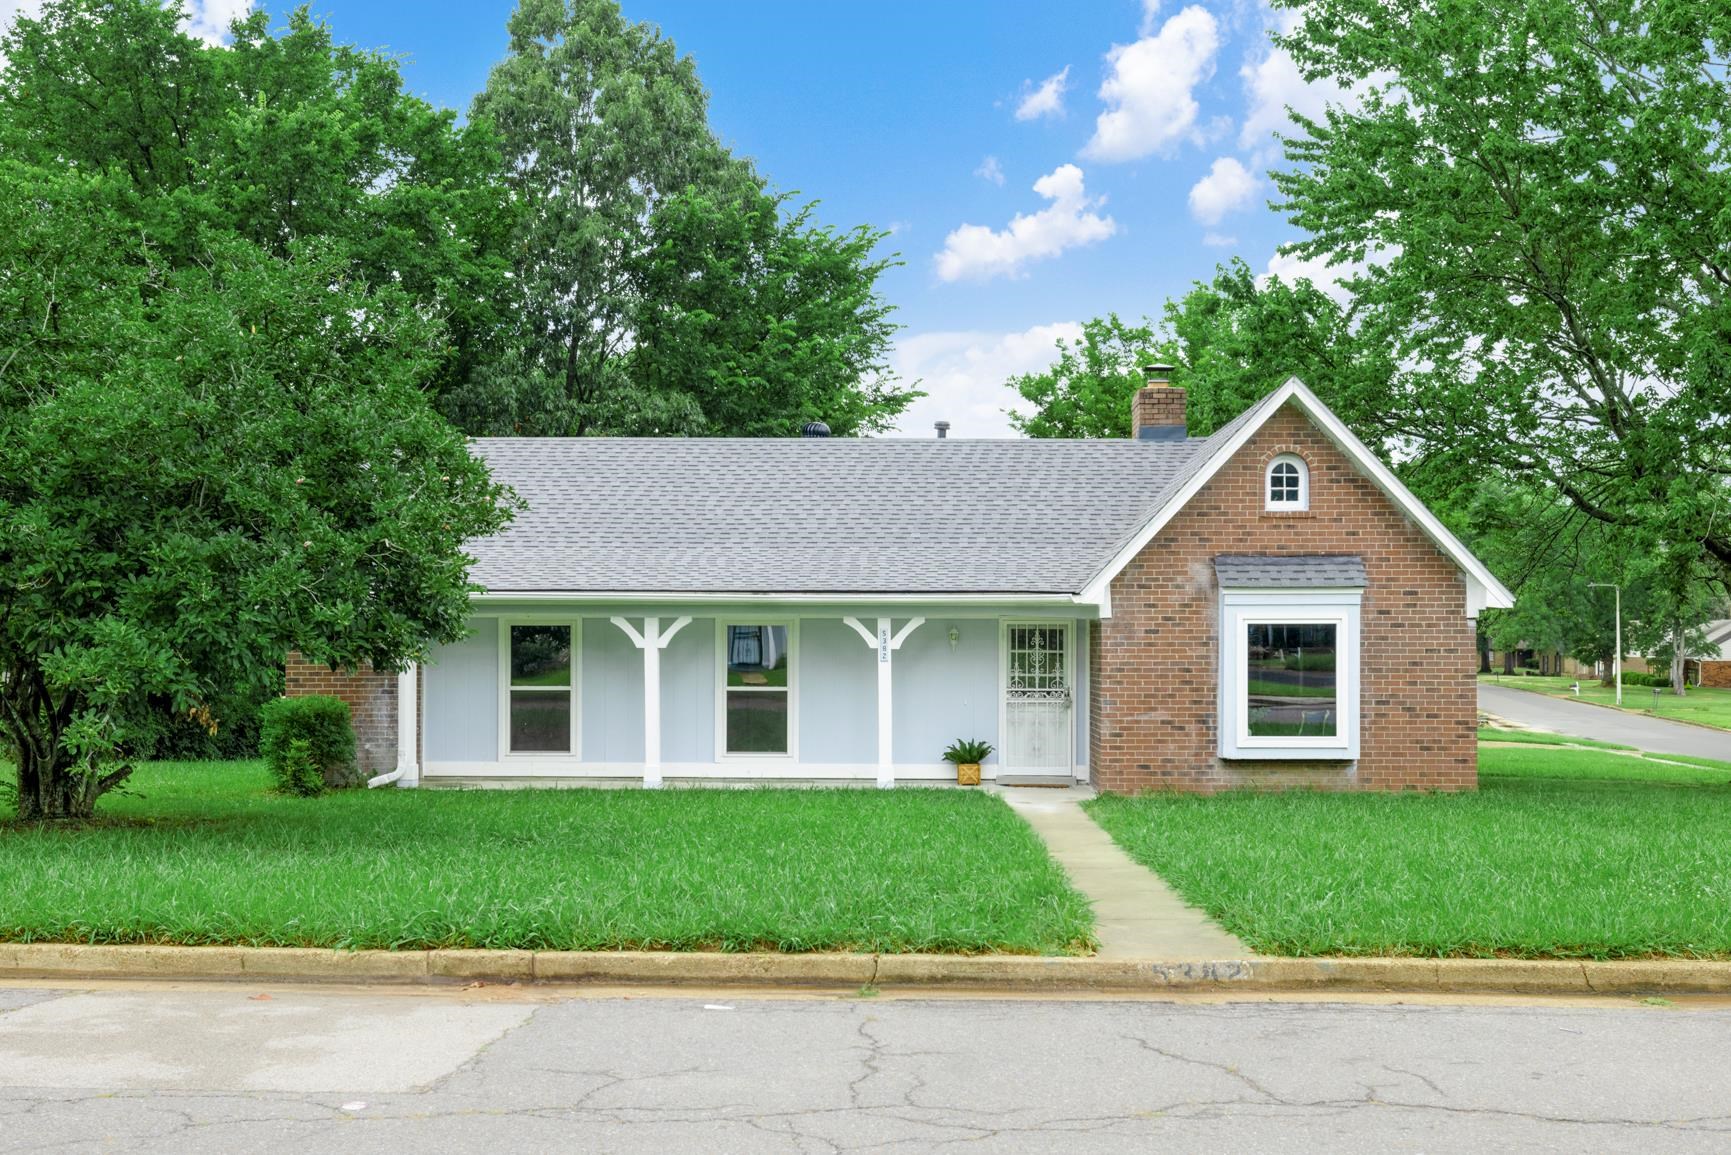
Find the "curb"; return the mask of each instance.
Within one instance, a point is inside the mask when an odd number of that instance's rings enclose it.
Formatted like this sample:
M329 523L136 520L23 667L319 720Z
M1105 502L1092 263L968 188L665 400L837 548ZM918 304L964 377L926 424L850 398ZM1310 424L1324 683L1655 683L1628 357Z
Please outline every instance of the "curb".
M1492 994L1570 994L1731 993L1731 960L1550 960L1385 958L1270 958L1204 961L1121 960L1077 957L826 954L520 951L508 950L342 951L321 949L0 943L0 978L103 978L226 980L261 978L282 982L404 983L509 982L668 986L963 988L1007 992L1337 991Z

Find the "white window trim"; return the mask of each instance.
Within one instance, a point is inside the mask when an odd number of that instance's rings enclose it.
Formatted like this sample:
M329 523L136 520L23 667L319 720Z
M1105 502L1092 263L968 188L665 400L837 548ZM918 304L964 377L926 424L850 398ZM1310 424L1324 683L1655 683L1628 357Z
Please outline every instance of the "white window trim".
M798 761L799 673L799 619L792 617L747 613L731 615L722 614L715 617L716 658L715 665L716 675L714 748L716 761L731 763L770 761L770 762ZM786 753L763 752L728 752L726 744L726 709L728 658L726 631L730 625L786 626L788 642L788 749Z
M1269 462L1264 473L1263 495L1265 510L1272 512L1308 512L1310 495L1308 462L1296 454L1284 453L1278 455ZM1273 477L1275 469L1282 464L1290 464L1296 468L1298 476L1298 499L1294 502L1277 502L1273 500Z
M1355 760L1359 757L1360 649L1361 591L1336 589L1318 590L1222 590L1220 610L1219 711L1219 756L1226 759L1288 759ZM1247 627L1253 623L1298 624L1333 624L1337 627L1336 734L1331 736L1250 736L1248 729L1248 651L1244 640Z
M582 622L580 618L562 615L501 616L498 628L499 675L498 726L498 749L500 761L514 761L528 759L556 759L566 763L581 760L580 689L582 658ZM563 626L571 629L571 677L568 689L570 697L570 751L515 751L511 749L510 726L511 667L510 638L512 626ZM554 689L544 688L533 692L553 694Z
M1067 745L1071 775L1075 774L1077 766L1076 756L1078 715L1079 711L1076 666L1078 623L1074 618L1000 618L998 636L998 719L996 748L990 757L995 771L1006 768L1001 747L1008 734L1009 633L1012 627L1064 627L1066 634L1064 658L1069 691L1071 696L1070 729ZM1028 773L1027 768L1008 767L1011 773Z

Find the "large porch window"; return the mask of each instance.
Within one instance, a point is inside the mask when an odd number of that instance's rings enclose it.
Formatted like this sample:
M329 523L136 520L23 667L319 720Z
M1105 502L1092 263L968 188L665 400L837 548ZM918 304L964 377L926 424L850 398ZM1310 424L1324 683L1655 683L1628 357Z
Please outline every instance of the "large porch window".
M512 624L507 631L508 684L506 694L508 753L571 753L573 749L575 702L573 627L568 624Z
M728 755L788 755L793 753L793 636L788 622L721 622L720 638L724 675L721 691L722 751Z

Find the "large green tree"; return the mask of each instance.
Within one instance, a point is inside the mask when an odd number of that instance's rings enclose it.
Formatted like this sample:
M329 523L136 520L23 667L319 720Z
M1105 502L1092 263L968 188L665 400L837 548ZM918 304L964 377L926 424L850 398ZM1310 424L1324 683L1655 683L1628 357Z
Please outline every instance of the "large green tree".
M1152 361L1175 362L1175 383L1187 390L1187 422L1192 436L1212 433L1293 375L1299 376L1371 443L1381 445L1399 431L1381 404L1392 365L1375 344L1359 338L1352 311L1304 278L1289 283L1276 276L1258 278L1241 259L1217 267L1211 281L1195 283L1183 297L1167 301L1162 322L1128 323L1115 313L1085 323L1080 342L1057 342L1055 362L1045 370L1019 375L1008 383L1032 409L1010 417L1014 427L1032 437L1128 437L1131 397L1144 382L1143 368Z
M1192 434L1208 434L1228 422L1288 378L1297 375L1367 441L1381 448L1398 429L1382 404L1392 366L1381 348L1358 337L1353 311L1303 277L1289 282L1277 276L1258 278L1244 261L1236 258L1217 268L1210 282L1197 282L1183 297L1167 301L1163 326L1173 339L1187 399Z
M1017 375L1007 383L1030 407L1026 412L1010 410L1010 425L1026 436L1056 438L1128 438L1132 431L1132 397L1146 382L1146 366L1173 359L1172 343L1161 339L1150 321L1126 322L1115 313L1085 322L1080 341L1057 340L1055 361L1044 370Z
M484 121L459 127L454 116L406 93L394 58L333 43L329 29L299 7L274 34L262 10L234 24L230 45L207 45L179 30L184 6L155 0L49 0L37 18L20 18L3 43L8 64L0 74L0 148L13 158L47 167L70 166L111 179L114 210L152 244L154 259L178 267L205 259L204 239L213 232L243 238L278 257L310 237L368 283L396 285L444 323L445 338L426 386L442 393L486 363L500 323L509 213L493 138Z
M212 233L178 265L139 236L126 183L66 166L45 168L0 158L0 639L0 742L17 761L16 804L21 818L88 817L99 795L122 784L161 726L160 701L205 720L220 697L269 683L288 649L337 665L393 667L426 654L429 642L461 637L468 613L465 540L497 530L506 518L505 498L430 404L421 387L440 359L445 333L406 292L358 280L341 245L295 241L280 257L245 239Z
M652 25L626 20L616 0L522 0L508 21L509 50L474 103L474 115L499 133L516 216L511 251L516 305L502 355L445 404L446 411L471 432L539 434L756 434L785 432L796 420L820 416L840 433L886 426L911 397L890 384L884 357L891 328L875 282L888 263L872 255L881 235L868 229L839 234L812 225L807 211L784 214L784 198L766 194L758 175L717 141L707 122L707 97L692 62Z
M844 233L813 224L811 207L785 214L785 199L746 186L725 199L691 189L660 204L651 223L652 248L637 265L631 373L640 390L651 397L683 399L690 404L684 419L689 431L737 436L791 436L808 421L823 420L837 436L886 430L916 394L892 386L886 356L895 327L874 283L891 262L873 254L886 234L863 226Z
M1424 4L1388 4L1380 0L1277 0L1304 15L1282 42L1306 76L1352 86L1358 99L1316 121L1300 119L1284 146L1289 167L1275 176L1291 220L1309 234L1295 253L1369 265L1352 283L1362 336L1386 346L1394 367L1382 408L1410 445L1513 477L1537 476L1589 519L1683 550L1691 544L1731 574L1731 154L1726 131L1731 122L1731 6L1678 0L1442 0Z

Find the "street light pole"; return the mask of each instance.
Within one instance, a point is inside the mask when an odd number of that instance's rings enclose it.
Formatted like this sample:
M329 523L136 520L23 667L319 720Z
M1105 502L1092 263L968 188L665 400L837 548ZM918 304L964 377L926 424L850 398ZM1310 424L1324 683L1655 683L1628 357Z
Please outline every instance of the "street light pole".
M1622 651L1620 621L1620 584L1591 582L1588 587L1613 588L1615 592L1615 644L1616 652L1614 660L1615 698L1616 705L1620 707L1622 702L1621 655Z

